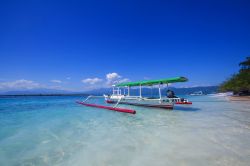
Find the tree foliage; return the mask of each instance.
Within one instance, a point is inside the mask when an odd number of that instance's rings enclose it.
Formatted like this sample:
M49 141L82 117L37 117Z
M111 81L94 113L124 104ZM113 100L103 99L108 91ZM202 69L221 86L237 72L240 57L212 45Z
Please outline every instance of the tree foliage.
M250 57L247 57L245 61L241 62L239 65L241 68L238 73L233 75L232 77L221 84L220 89L222 91L233 91L234 93L238 93L242 91L245 91L250 92Z

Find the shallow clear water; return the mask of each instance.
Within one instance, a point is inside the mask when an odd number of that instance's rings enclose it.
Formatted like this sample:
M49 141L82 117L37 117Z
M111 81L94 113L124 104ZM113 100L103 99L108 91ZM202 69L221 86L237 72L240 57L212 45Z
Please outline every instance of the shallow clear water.
M141 107L123 106L124 107L136 109L138 114L134 115L105 110L81 106L74 102L82 98L78 96L74 97L18 97L0 98L0 166L15 165L76 165L97 166L101 165L118 166L142 166L191 165L249 165L250 161L250 104L242 102L229 102L222 98L218 98L206 96L189 97L189 99L194 101L194 105L184 107L180 106L171 111L160 109L150 109ZM102 99L98 99L95 103L103 103Z

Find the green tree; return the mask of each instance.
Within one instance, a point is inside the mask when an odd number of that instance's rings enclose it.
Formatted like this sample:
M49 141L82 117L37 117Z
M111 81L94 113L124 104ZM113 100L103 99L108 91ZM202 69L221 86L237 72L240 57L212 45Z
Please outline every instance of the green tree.
M250 68L250 57L248 57L245 59L247 60L242 62L238 65L241 66L241 70L249 70Z
M222 92L229 91L233 91L234 93L238 93L244 91L249 93L250 91L250 57L247 57L245 61L242 62L238 65L241 67L240 71L236 74L235 74L229 79L222 83L220 87L220 91L224 91Z

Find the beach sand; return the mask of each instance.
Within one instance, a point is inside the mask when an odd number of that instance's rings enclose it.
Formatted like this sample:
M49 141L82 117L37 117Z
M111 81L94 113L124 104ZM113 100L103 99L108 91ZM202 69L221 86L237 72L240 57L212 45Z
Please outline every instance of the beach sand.
M227 98L231 101L245 101L250 103L250 96L230 96Z

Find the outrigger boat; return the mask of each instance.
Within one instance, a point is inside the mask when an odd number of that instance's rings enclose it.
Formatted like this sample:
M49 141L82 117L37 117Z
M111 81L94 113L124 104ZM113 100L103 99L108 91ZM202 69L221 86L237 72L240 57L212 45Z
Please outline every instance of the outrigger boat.
M173 109L174 104L192 104L192 102L190 102L186 99L181 98L177 97L169 98L166 96L163 97L161 93L161 87L163 84L167 84L171 83L182 82L186 82L188 79L184 77L177 77L173 78L156 80L151 80L134 82L130 82L117 84L113 86L113 94L111 95L104 95L105 99L107 103L115 103L132 105L149 107L153 107L169 109ZM142 86L152 86L154 85L158 85L159 93L159 98L147 97L143 97L142 94ZM139 85L139 96L131 96L130 93L130 88L133 87L138 87ZM123 95L121 88L126 88L127 90L127 95L125 89Z
M93 97L102 97L100 96L88 96L86 100L82 102L78 102L78 103L83 105L88 106L107 109L122 112L131 113L135 114L135 111L133 110L121 108L117 108L118 105L121 104L133 105L137 106L152 107L168 109L173 109L175 103L176 104L192 104L192 102L190 102L186 99L180 98L175 96L170 98L166 96L162 96L161 92L161 88L163 84L167 84L167 88L170 83L184 82L188 81L188 79L184 77L176 77L174 78L163 79L157 80L152 80L133 82L121 83L114 85L113 86L113 94L111 95L102 95L105 99L106 103L112 104L116 104L113 107L97 105L95 104L90 104L86 103L87 100ZM143 97L142 94L142 87L145 86L155 86L153 85L158 85L159 94L159 98L147 97ZM135 96L131 95L130 94L131 87L139 87L139 96ZM123 95L122 92L122 88L123 90ZM127 88L127 92L126 94L126 90Z

